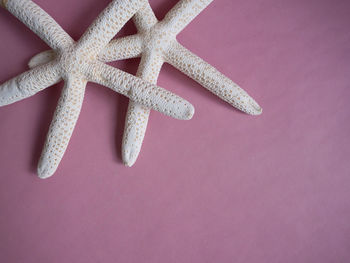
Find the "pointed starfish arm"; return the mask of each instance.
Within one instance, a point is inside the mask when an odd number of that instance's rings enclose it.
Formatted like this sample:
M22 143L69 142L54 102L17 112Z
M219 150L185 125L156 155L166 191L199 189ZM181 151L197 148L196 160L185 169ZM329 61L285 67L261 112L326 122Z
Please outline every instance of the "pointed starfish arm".
M232 81L212 66L188 50L178 43L174 43L166 55L166 61L213 93L236 108L246 113L253 115L258 115L262 113L262 109L253 98L252 98L242 89Z
M138 31L139 32L144 32L148 30L157 23L158 23L158 20L155 15L150 5L148 0L144 0L144 6L137 12L133 18L133 20Z
M161 23L165 25L172 34L176 35L182 31L192 20L210 4L214 0L181 0L170 10Z
M187 101L172 93L143 80L132 75L100 62L97 62L88 68L86 73L88 80L110 88L115 91L122 94L148 108L151 108L171 117L178 119L185 119L183 120L191 119L194 113L194 107Z
M0 86L0 106L7 105L29 97L46 88L59 82L61 79L58 68L55 63L51 62L51 63L43 65L39 67L30 70L21 74L14 78L9 80L1 85Z
M57 168L65 152L74 129L82 106L86 83L81 77L76 77L72 76L67 79L64 87L48 132L46 140L38 166L38 174L40 178L47 178L53 175Z
M53 50L48 50L40 53L31 58L28 64L29 68L34 68L38 66L43 65L55 59L56 55L56 52Z
M4 2L4 7L16 17L25 24L44 41L52 48L56 50L61 50L70 45L74 42L70 36L58 25L56 21L37 5L33 2L29 0L8 0Z
M94 57L98 55L102 50L120 30L124 25L142 6L142 0L113 0L107 7L98 17L87 30L84 34L81 39L78 43L78 48L90 56Z
M126 116L125 125L122 148L122 155L123 161L125 165L131 167L135 163L138 156L140 152L143 140L146 132L147 126L150 110L147 108L131 100L130 100ZM162 66L164 61L159 55L155 54L146 53L142 56L140 64L138 69L137 76L142 78L142 79L151 83L156 84Z

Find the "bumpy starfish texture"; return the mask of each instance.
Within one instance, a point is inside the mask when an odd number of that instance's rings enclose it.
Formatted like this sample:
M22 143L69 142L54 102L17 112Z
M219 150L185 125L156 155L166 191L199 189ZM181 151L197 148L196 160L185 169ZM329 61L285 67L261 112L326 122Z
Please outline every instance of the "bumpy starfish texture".
M101 61L108 62L141 56L141 62L138 71L136 75L146 80L156 84L162 65L166 62L178 69L185 74L222 99L243 112L253 115L258 115L262 113L262 108L247 93L231 80L209 64L182 46L175 38L195 17L207 7L214 0L181 0L172 8L162 21L158 21L152 9L149 4L148 0L144 0L145 4L135 15L133 19L138 30L138 34L117 39L112 41L98 56ZM150 110L136 102L131 100L128 107L122 148L122 155L124 163L128 166L132 166L135 162L140 151L146 130ZM34 57L28 65L33 66L52 60L55 55L50 51L46 51Z
M78 42L74 41L53 19L38 6L30 0L7 0L0 3L4 7L25 24L54 50L55 58L12 79L0 85L0 106L6 105L28 97L62 80L66 81L47 136L45 145L38 166L38 175L42 178L50 177L56 170L67 147L80 112L87 82L91 81L108 87L115 91L124 95L146 107L150 107L167 115L180 119L190 119L194 112L192 105L185 100L148 82L100 62L97 57L100 52L110 41L127 21L138 11L142 4L142 0L124 0L112 1L109 6L105 9L86 31Z

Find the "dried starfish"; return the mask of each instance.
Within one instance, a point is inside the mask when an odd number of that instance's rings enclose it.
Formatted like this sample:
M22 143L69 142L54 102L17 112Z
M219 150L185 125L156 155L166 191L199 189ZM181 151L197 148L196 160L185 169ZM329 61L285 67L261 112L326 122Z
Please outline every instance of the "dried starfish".
M242 111L252 115L258 115L262 113L262 108L247 93L231 80L209 64L181 45L175 38L195 17L207 7L214 0L181 0L172 8L162 21L158 21L148 1L144 0L144 7L138 11L133 18L137 28L138 34L117 39L112 41L98 56L101 61L108 62L141 56L141 62L138 71L136 75L146 80L156 84L162 65L166 62L170 64L228 103ZM136 102L131 100L129 104L126 120L122 149L122 155L124 163L128 166L132 166L135 162L140 151L146 130L150 110ZM56 56L52 51L47 51L37 55L30 61L29 66L33 67L42 63L46 63Z
M115 91L124 95L146 107L152 108L165 114L180 119L190 119L194 112L193 106L185 100L152 84L98 61L97 56L123 26L141 7L142 0L124 0L112 1L87 30L79 41L75 42L51 17L38 6L30 0L1 0L0 4L25 24L54 50L55 58L0 85L0 106L6 105L28 97L64 79L65 84L49 130L41 158L38 167L38 174L40 178L50 177L56 170L65 152L80 112L87 82L91 81L108 87Z

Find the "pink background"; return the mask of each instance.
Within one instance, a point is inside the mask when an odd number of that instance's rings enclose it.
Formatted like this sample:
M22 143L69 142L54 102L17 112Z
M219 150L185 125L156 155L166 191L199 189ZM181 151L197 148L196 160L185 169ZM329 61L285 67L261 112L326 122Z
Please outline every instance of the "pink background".
M56 174L51 179L41 180L36 177L36 166L61 88L60 84L23 101L0 109L0 262L8 263L115 262L196 262L303 263L350 262L350 168L349 159L350 105L350 2L345 0L216 0L180 34L179 41L233 79L249 92L264 108L264 114L257 118L241 114L167 64L162 70L159 85L176 92L192 102L197 110L192 121L176 121L153 111L141 155L133 168L125 168L121 162L120 150L127 99L101 86L89 84L81 116L67 152ZM26 63L34 54L47 49L43 42L5 10L0 10L0 83L26 70ZM76 40L110 0L35 0ZM178 0L150 0L160 19ZM135 74L138 59L115 64L120 68ZM129 23L123 34L135 33L133 26Z

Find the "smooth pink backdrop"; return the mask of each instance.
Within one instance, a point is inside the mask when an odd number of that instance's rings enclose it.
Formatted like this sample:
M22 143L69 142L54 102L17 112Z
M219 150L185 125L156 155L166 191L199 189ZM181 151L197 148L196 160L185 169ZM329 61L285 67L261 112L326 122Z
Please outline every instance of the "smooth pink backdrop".
M264 108L264 114L257 118L241 114L168 65L163 68L158 84L177 93L195 104L196 113L192 121L176 121L153 111L141 155L133 168L125 168L121 162L120 150L127 99L101 86L89 84L81 115L66 154L56 174L49 180L39 180L35 173L38 159L62 85L58 85L25 100L0 109L0 263L123 262L258 263L309 263L350 263L350 168L349 159L350 105L350 2L345 0L216 0L180 34L179 41L233 79L251 94ZM48 48L43 42L5 10L0 10L0 83L24 71L31 56ZM69 34L77 39L110 0L35 0L56 19ZM161 19L178 0L150 0L157 15ZM125 70L135 74L138 59L114 64ZM135 33L135 28L129 23L123 34Z

